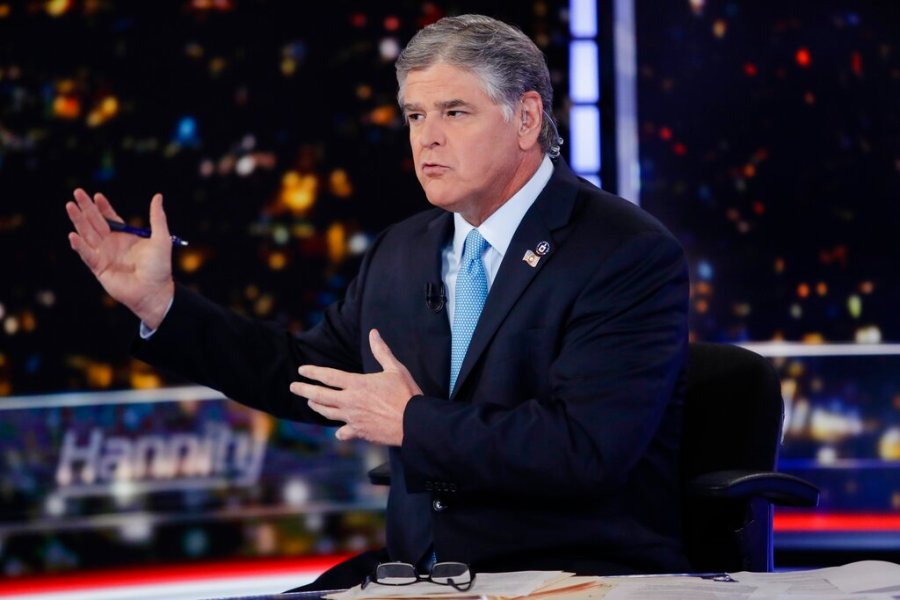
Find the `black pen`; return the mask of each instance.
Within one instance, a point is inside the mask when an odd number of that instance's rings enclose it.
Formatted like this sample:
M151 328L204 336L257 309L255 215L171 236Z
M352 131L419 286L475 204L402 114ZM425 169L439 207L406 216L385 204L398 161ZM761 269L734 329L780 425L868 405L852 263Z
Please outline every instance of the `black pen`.
M148 239L151 235L151 230L149 229L133 227L121 222L116 221L109 219L105 219L112 231L122 232L131 234ZM171 237L172 244L178 246L188 246L189 242L177 236L173 235Z

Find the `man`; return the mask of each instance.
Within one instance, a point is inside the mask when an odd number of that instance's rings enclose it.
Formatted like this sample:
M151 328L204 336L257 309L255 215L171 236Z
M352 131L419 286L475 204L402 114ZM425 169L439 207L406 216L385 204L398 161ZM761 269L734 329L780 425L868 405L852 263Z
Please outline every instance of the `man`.
M359 438L388 446L392 473L387 520L387 552L379 558L426 566L430 560L466 562L476 570L558 569L601 574L688 570L680 542L677 467L681 401L678 391L686 353L687 274L682 249L662 226L638 208L575 177L562 160L551 161L559 142L549 114L553 93L542 52L517 29L486 17L470 15L443 19L416 34L397 61L399 101L406 115L417 176L433 208L386 229L374 242L343 300L328 309L322 324L295 337L230 313L173 282L170 265L171 246L160 195L150 201L151 239L144 240L110 232L103 218L119 219L106 199L78 190L66 209L76 228L69 241L108 292L142 319L142 335L135 354L151 363L171 368L232 398L286 419L339 422L338 439ZM336 584L357 584L371 565L365 564Z

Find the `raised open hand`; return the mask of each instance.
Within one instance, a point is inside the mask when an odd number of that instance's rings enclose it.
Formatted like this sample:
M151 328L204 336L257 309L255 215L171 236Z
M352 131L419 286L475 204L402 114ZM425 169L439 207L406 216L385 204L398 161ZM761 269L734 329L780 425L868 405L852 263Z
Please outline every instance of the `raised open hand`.
M76 230L68 235L70 244L107 292L115 299L125 305L153 330L160 325L174 293L171 264L172 246L162 202L162 194L157 194L151 199L150 209L151 237L147 239L124 233L112 232L106 220L123 221L103 194L97 193L93 199L81 188L74 191L75 201L66 203L66 211Z

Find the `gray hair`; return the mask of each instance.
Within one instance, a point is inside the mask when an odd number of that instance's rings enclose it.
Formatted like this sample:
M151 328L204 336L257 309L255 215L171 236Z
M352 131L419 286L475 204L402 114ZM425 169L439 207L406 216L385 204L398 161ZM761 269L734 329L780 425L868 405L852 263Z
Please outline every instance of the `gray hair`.
M481 80L485 92L491 100L502 108L507 120L511 118L525 92L535 91L540 95L544 108L544 116L539 140L542 149L553 157L558 156L561 141L551 115L553 94L548 68L543 53L520 29L489 17L480 15L461 15L454 17L446 17L420 30L400 54L396 62L396 74L399 87L398 102L403 106L406 78L411 71L427 69L441 62L470 72Z

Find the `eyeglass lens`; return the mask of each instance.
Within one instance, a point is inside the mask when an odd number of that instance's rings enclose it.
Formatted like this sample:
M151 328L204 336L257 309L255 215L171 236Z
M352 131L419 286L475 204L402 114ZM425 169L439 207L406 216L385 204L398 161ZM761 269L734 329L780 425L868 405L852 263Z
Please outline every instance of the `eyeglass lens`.
M430 575L430 580L435 583L446 585L451 584L451 578L455 584L462 585L468 583L471 579L470 571L466 564L457 562L444 562L440 563L436 563L432 569Z

